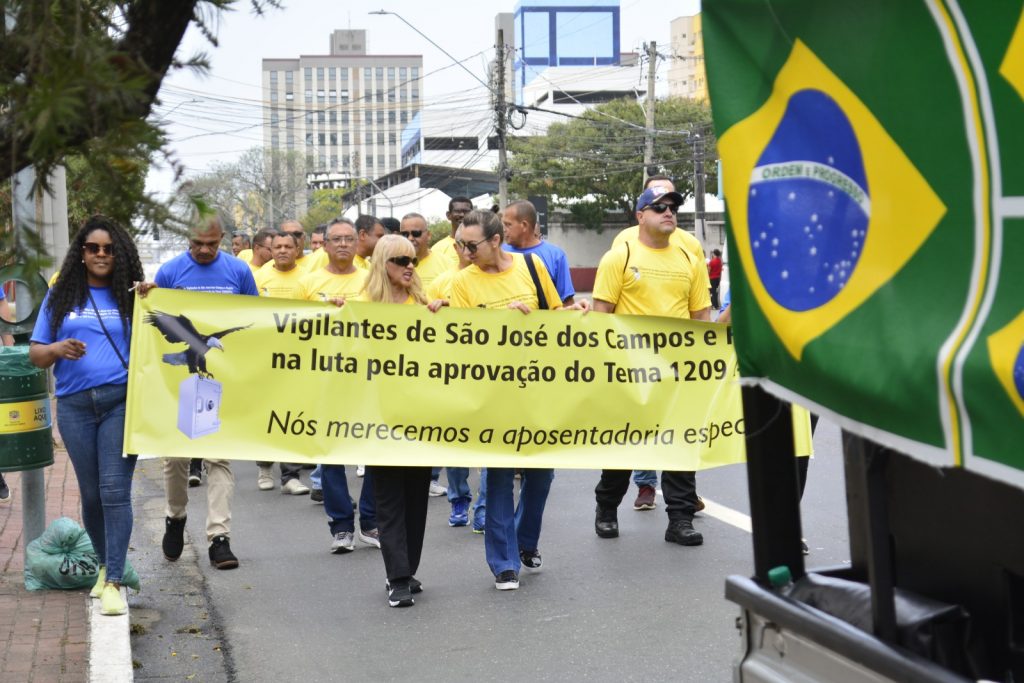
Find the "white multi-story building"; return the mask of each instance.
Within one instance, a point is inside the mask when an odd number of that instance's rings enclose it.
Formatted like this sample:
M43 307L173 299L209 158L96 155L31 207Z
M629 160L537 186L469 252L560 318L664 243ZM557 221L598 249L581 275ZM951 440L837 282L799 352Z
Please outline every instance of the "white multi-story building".
M690 16L681 16L671 22L670 29L672 60L668 73L669 85L669 96L682 97L708 102L708 93L704 55L701 14Z
M296 58L263 58L262 63L262 83L264 107L264 146L282 152L298 152L304 157L306 173L330 173L352 178L377 178L401 167L401 134L421 111L422 85L422 55L376 55L367 53L367 38L365 30L335 30L331 35L329 53L324 55L303 55ZM296 206L301 212L304 199Z

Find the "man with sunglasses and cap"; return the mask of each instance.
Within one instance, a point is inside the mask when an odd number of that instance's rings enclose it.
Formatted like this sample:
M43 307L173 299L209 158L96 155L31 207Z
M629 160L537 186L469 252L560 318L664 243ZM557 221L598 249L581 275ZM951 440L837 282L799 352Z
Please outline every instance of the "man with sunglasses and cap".
M627 239L607 252L599 264L593 292L593 309L598 312L637 315L650 315L709 321L710 317L710 301L705 262L673 242L673 235L677 229L676 214L683 201L683 196L662 186L651 186L637 200L638 233L636 239ZM686 546L702 545L703 536L693 528L693 517L698 508L695 475L692 471L663 471L662 485L669 521L664 540ZM595 491L597 505L594 531L602 538L618 537L617 508L629 487L630 470L604 470Z
M191 231L188 250L160 266L154 282L139 283L137 292L142 297L154 286L192 291L258 296L253 273L245 262L219 250L224 236L221 221L216 217L206 217L198 221ZM205 459L208 486L206 532L211 564L218 569L233 569L239 564L230 547L231 502L234 490L234 479L229 460ZM183 551L188 495L187 486L189 459L167 458L164 462L164 473L166 508L165 531L162 542L163 554L168 561L176 561Z

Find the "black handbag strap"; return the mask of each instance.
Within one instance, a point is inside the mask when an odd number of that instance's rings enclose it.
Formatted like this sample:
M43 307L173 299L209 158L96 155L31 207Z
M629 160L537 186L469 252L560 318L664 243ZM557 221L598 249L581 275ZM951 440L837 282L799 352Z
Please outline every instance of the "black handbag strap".
M533 258L533 254L525 254L524 256L529 271L535 287L538 300L539 309L548 309L548 303L543 291Z
M88 298L95 312L102 330L107 338L125 370L128 370L128 364L119 350L106 327L101 315L90 291L88 291Z

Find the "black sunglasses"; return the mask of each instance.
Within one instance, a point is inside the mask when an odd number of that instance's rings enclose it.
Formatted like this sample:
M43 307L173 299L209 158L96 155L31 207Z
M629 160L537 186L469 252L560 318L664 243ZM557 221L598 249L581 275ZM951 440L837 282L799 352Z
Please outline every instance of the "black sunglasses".
M403 256L396 257L388 258L389 262L403 268L407 267L411 264L414 268L417 266L419 261L417 257Z
M645 208L653 211L658 214L666 213L664 211L670 211L675 214L679 208L677 205L669 205L656 203L650 205Z
M113 255L114 251L113 244L106 244L102 245L91 242L86 242L83 246L86 252L91 255L96 255L101 253L105 255Z
M461 241L461 240L456 241L456 245L460 248L465 250L472 254L476 253L477 249L479 245L488 241L488 239L481 239L481 240L474 242Z
M409 238L410 237L417 238L417 239L421 237L425 231L423 230L410 230L408 231L400 231L399 234L403 237Z
M305 235L304 231L299 230L295 231L287 231L284 233L292 236L298 239L304 237Z

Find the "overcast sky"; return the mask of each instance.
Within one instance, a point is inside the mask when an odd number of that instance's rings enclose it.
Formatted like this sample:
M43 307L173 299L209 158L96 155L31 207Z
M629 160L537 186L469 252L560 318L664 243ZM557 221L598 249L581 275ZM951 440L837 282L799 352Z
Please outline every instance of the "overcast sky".
M338 28L366 29L369 54L422 54L424 79L420 93L425 107L462 107L486 117L486 92L476 80L396 17L369 15L368 11L382 9L397 13L486 81L486 66L493 53L495 14L514 11L515 0L474 0L470 2L425 2L421 0L373 0L366 2L315 0L283 0L283 9L271 10L262 17L252 14L248 0L239 0L237 11L224 13L212 24L220 45L214 48L197 30L190 30L177 53L180 60L199 52L207 52L212 70L201 78L188 71L176 71L165 80L155 114L166 121L175 153L189 175L200 173L214 163L232 161L244 150L262 144L260 100L261 59L270 57L285 58L328 53L330 32ZM641 51L644 41L657 41L660 53L669 51L669 22L674 18L699 12L699 0L621 0L621 51ZM163 194L173 188L172 176L165 168L152 170L147 188ZM668 63L662 60L658 68L658 95L665 93ZM643 74L637 66L638 83Z

